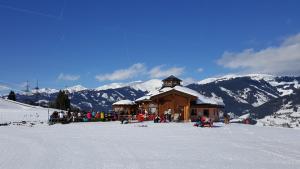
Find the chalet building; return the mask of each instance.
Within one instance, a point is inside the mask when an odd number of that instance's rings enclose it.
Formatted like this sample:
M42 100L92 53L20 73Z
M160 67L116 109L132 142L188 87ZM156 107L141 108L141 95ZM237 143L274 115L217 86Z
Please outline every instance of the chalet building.
M119 101L112 104L112 105L114 112L118 113L120 115L132 115L136 114L137 108L137 106L135 102L130 100L121 100Z
M142 97L137 99L133 102L129 102L127 101L129 105L119 104L117 101L113 106L114 110L121 109L132 110L127 113L137 112L141 112L151 114L157 114L162 117L169 113L173 121L194 121L198 119L203 115L208 117L215 121L218 121L220 112L224 107L223 102L219 99L208 98L193 90L182 86L181 83L183 81L174 76L170 76L163 80L163 84L162 88L154 92L148 94ZM122 103L124 101L118 101Z

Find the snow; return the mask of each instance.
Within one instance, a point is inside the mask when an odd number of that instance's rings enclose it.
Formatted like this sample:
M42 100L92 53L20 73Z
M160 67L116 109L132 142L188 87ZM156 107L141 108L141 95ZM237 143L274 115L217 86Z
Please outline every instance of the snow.
M107 93L103 93L101 97L107 99L108 99L108 94Z
M135 102L130 100L121 100L119 101L112 104L114 105L135 105Z
M112 84L107 84L96 88L95 90L98 91L111 89L115 89L124 87L128 84L118 83L110 83Z
M13 122L30 121L30 122L34 121L45 122L48 120L48 109L43 107L33 106L13 101L10 100L0 99L0 123ZM51 113L56 110L54 109L49 109L49 113Z
M229 90L223 87L220 87L221 90L225 92L230 96L232 97L237 101L241 103L249 104L248 103L248 102L236 94Z
M153 80L149 80L145 82L139 83L137 83L133 85L130 86L136 90L146 91L150 92L160 89L162 86L162 81L158 79L151 79Z
M296 118L300 118L300 112L294 112L290 114L290 116ZM299 107L300 107L300 106L299 105Z
M245 114L237 118L229 120L231 121L229 122L242 122L244 120L249 118L250 116L250 114L248 113L246 114Z
M260 124L266 126L272 126L285 127L300 128L300 105L298 105L292 106L292 102L288 102L288 103L284 105L276 112L272 115L264 117L264 118L259 120Z
M300 87L298 86L300 86L298 81L294 80L293 82L286 82L282 81L284 82L270 81L269 83L273 86L277 88L277 89L281 94L281 96L289 95L293 93L294 91L291 89L285 89L291 87L292 87L292 86L297 89Z
M78 103L82 105L82 104L90 108L93 108L92 104L88 102L80 102L82 103Z
M144 82L142 81L137 81L126 83L113 83L104 85L99 87L95 89L97 91L111 89L115 89L125 87L130 87L136 90L138 90L150 92L157 90L162 87L162 81L158 79L152 79Z
M75 123L64 125L58 124L50 126L37 123L33 126L23 125L0 126L0 168L11 169L29 169L34 168L51 169L55 168L64 169L91 169L95 168L108 169L122 168L139 169L155 169L209 168L226 169L231 168L246 169L253 168L276 169L298 169L300 165L300 130L296 129L292 129L234 124L225 125L221 123L215 123L215 127L211 128L203 128L193 127L193 123L163 123L157 124L152 122L136 123L123 125L118 122L95 122L91 123ZM40 113L39 120L46 120L47 109L42 108L6 100L0 99L0 112L10 113L8 117L19 120L22 115Z
M224 105L223 101L222 99L215 96L213 97L207 97L201 94L194 90L190 89L186 87L180 86L176 86L172 88L170 87L166 87L161 89L157 91L152 91L154 92L150 93L151 97L159 94L173 90L175 90L184 93L194 96L198 98L197 103L200 104L211 104L220 105Z
M252 90L250 88L246 88L244 89L242 90L244 91L238 91L240 95L243 99L247 99L250 91Z
M288 89L286 90L278 88L277 90L281 93L281 96L284 96L292 94L294 91L292 89Z
M277 96L270 93L264 90L257 87L258 86L250 85L251 86L257 89L258 90L263 92L270 96L275 97L273 98L277 98Z
M269 101L269 98L262 93L260 92L258 92L253 96L256 97L257 102L252 103L252 106L257 107Z
M114 97L111 96L110 95L108 100L111 102L114 102L115 101Z
M217 83L217 82L229 80L243 77L249 77L253 80L258 80L256 81L263 80L269 81L274 80L275 76L266 74L246 74L242 75L244 74L239 75L235 74L230 74L228 75L223 76L219 77L211 78L204 79L198 82L198 84L206 84L214 82Z
M85 94L81 93L80 95L86 100L88 100L87 96Z
M59 90L50 88L42 88L38 90L39 93L44 93L51 94L59 92ZM32 93L36 93L37 91L35 88L34 90L33 88Z
M87 88L81 85L77 85L70 87L64 89L66 90L70 92L70 93L77 92L84 90L87 90Z
M137 103L139 101L150 100L151 96L152 95L147 95L143 96L135 100Z
M224 126L221 124L216 124L220 127L210 128L197 128L192 126L192 123L169 123L161 124L147 123L122 125L118 122L79 123L66 125L54 125L50 126L42 125L37 125L33 127L17 126L0 127L0 147L1 151L0 156L0 168L11 169L15 169L19 168L26 169L36 168L49 169L57 168L62 169L92 169L96 168L107 169L116 169L120 168L137 169L181 169L185 168L190 169L206 169L210 168L219 169L248 169L252 168L275 169L298 169L300 165L300 130L254 126L239 124L232 124Z

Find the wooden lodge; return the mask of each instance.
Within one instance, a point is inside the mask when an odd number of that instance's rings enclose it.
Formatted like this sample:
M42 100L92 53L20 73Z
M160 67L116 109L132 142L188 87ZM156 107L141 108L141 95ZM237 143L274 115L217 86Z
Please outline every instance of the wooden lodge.
M132 115L138 112L145 114L152 115L158 115L161 117L166 117L168 114L172 122L173 121L195 121L202 116L206 116L214 121L218 121L220 112L224 107L223 102L218 100L206 97L195 91L191 89L181 86L181 80L174 76L171 76L163 80L163 84L162 88L152 93L146 95L133 101L120 101L113 104L113 110L116 112L120 112L120 110L129 114L127 115Z
M134 101L128 100L121 100L112 104L114 112L118 113L118 115L132 115L136 113L137 107L136 103Z

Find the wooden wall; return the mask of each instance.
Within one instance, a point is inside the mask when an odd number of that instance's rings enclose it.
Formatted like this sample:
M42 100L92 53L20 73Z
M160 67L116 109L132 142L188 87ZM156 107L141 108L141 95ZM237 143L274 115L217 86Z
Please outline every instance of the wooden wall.
M199 118L198 119L203 115L204 115L205 110L208 111L208 115L209 115L208 117L215 121L219 121L219 116L220 108L214 107L203 107L195 106L191 106L191 117L193 122L195 118ZM193 111L195 114L195 115L192 113Z
M173 110L172 111L172 114L176 113L180 113L181 115L181 120L185 120L185 121L189 120L189 113L190 100L188 97L184 97L174 93L160 98L156 101L158 104L158 112L160 116L163 116L165 111L166 111L169 109Z

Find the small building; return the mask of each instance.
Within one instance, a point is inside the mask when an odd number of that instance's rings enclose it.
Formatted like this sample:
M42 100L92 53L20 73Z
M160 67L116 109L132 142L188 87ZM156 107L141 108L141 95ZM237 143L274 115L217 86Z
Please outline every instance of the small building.
M188 88L181 85L182 80L174 76L170 76L163 80L162 88L154 92L148 94L142 97L135 100L136 106L136 111L146 113L159 115L161 117L165 117L167 114L173 121L195 121L202 116L206 116L210 118L215 121L218 121L220 112L224 108L224 104L222 100L217 98L210 98L203 95L193 90Z
M123 116L134 115L136 113L137 107L136 103L134 101L128 100L121 100L112 104L113 111L117 113L118 115L118 117Z

